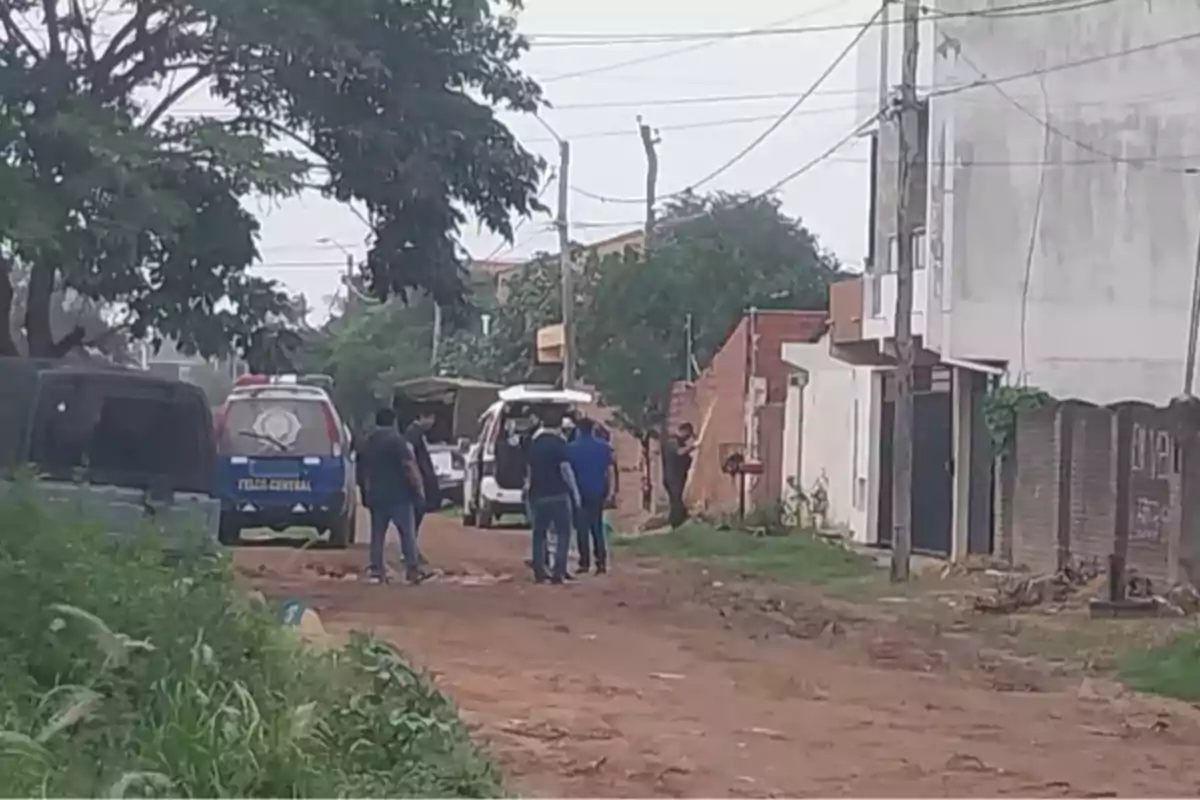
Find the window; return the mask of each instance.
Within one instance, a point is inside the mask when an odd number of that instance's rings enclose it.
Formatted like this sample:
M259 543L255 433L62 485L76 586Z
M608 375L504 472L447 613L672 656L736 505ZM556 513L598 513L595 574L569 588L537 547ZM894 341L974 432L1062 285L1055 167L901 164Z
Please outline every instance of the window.
M149 490L152 484L167 480L173 490L211 494L213 475L211 427L206 405L200 395L177 391L173 385L150 382L140 376L90 375L52 375L44 377L39 391L31 440L30 460L48 477L60 480L84 479L91 483Z
M229 402L219 448L222 454L232 455L265 456L288 454L311 455L329 455L334 449L322 400L280 397L270 398L239 398Z

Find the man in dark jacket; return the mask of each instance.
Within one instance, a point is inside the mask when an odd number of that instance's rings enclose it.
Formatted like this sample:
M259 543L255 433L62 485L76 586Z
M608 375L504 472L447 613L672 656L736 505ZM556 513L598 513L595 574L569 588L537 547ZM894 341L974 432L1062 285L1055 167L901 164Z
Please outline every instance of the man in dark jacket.
M417 584L427 576L420 569L417 548L415 510L424 506L424 482L417 465L413 449L397 429L394 411L384 407L375 414L376 427L366 440L361 453L359 466L364 472L364 500L370 519L369 573L372 583L386 582L386 569L384 561L384 546L388 527L394 524L400 537L407 581Z
M678 528L688 519L688 512L684 499L684 492L692 463L695 446L693 442L694 430L690 423L685 422L680 425L676 436L668 436L662 445L663 475L664 487L668 496L669 508L668 520L671 528Z
M413 449L417 465L422 477L426 504L416 512L416 522L419 533L421 522L428 511L436 510L441 504L441 498L438 478L429 449L427 435L433 426L435 417L431 411L423 411L408 425L404 435Z

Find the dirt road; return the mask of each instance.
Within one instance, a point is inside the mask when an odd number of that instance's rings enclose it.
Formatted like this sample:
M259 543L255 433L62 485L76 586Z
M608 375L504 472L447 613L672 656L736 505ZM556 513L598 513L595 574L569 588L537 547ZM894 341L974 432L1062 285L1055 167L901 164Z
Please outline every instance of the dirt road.
M808 599L767 603L735 593L698 569L682 565L615 562L614 573L562 587L532 585L522 567L528 536L524 531L464 531L453 518L428 520L422 544L432 563L448 573L420 587L371 587L356 578L366 553L360 547L343 553L248 547L236 553L239 570L264 592L307 595L331 632L368 628L395 642L434 675L505 767L515 788L525 796L1071 796L1196 796L1200 791L1200 714L1189 706L1124 694L1107 684L987 656L970 633L924 634L898 624L857 618Z

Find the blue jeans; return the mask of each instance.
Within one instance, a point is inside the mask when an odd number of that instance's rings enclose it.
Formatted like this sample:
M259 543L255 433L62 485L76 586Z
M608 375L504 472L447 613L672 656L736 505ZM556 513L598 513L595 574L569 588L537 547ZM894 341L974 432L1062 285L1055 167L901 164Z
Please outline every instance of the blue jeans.
M370 518L369 573L374 577L384 577L386 573L384 561L384 548L388 527L393 524L397 529L407 572L411 575L417 571L419 558L417 553L415 511L413 504L407 501L402 501L389 506L368 508Z
M577 544L579 556L579 571L587 571L591 565L593 549L597 567L604 569L607 565L607 546L603 526L604 497L586 497L582 497L582 504L576 515Z
M554 538L553 557L553 578L557 581L563 581L567 573L567 560L572 529L572 501L567 495L531 499L529 504L532 515L532 567L538 580L546 579L548 532L553 529Z

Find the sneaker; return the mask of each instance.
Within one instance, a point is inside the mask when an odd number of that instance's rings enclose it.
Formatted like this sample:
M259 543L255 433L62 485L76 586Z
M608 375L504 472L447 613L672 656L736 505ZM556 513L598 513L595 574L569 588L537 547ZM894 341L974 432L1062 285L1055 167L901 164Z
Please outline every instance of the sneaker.
M608 570L606 565L601 564L596 566L595 571L595 575L600 575L607 574Z
M387 581L384 576L376 575L371 575L368 579L368 583L372 585L384 585Z
M424 570L418 570L406 573L406 580L411 585L418 585L422 583L426 580L432 577L432 573Z

